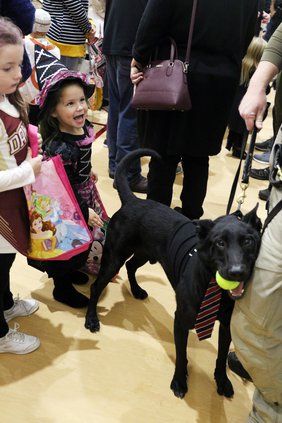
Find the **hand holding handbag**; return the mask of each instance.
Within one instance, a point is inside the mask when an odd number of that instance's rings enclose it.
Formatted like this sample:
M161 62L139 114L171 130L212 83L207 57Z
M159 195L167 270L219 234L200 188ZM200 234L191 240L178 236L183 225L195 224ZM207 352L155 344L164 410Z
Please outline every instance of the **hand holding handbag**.
M186 111L190 110L192 106L187 81L187 76L189 65L192 37L195 19L197 0L193 0L193 5L185 59L184 63L178 59L177 49L175 41L170 37L171 43L170 58L167 60L158 60L150 61L143 71L143 79L136 87L131 104L133 108L144 110L171 110Z

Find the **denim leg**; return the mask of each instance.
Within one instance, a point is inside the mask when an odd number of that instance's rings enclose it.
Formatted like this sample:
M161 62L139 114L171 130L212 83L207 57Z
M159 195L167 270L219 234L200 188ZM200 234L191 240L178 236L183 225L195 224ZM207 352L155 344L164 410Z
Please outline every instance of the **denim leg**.
M133 85L130 79L130 68L131 58L120 56L107 56L107 72L109 100L108 120L107 133L107 141L109 152L109 167L111 172L115 171L116 166L124 156L135 149L139 148L139 144L137 134L137 122L136 111L131 107L131 103L133 92ZM141 169L140 160L136 160L132 165L129 171L128 178L131 181L138 179L141 173Z
M79 71L83 60L83 58L79 57L73 57L65 56L61 56L60 61L70 70L75 71Z

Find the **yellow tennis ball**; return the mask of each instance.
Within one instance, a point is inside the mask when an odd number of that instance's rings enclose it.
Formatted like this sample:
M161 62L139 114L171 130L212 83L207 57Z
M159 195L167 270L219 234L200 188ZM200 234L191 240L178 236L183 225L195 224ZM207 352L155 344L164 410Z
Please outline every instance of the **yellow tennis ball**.
M236 281L231 281L224 278L220 275L218 271L216 273L216 281L219 286L223 289L227 290L231 290L237 288L240 284L240 282Z

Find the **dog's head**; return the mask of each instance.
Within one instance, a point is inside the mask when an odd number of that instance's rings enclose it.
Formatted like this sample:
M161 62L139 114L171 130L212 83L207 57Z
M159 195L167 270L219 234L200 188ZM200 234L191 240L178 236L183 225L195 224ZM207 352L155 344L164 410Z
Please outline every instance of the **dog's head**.
M260 243L260 233L262 226L261 222L257 215L258 204L254 209L244 216L240 216L236 213L221 217L213 221L205 219L197 221L198 246L197 247L199 257L211 272L215 275L216 271L225 279L240 282L239 287L231 291L230 294L234 299L241 297L244 291L244 285L250 277L259 251Z

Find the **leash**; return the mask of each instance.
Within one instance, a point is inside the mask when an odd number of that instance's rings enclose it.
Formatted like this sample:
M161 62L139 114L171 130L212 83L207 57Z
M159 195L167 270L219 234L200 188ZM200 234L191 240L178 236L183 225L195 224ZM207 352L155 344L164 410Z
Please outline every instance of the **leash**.
M253 154L257 133L257 129L255 126L252 132L251 138L244 166L241 180L240 185L242 192L237 198L238 207L237 208L237 212L240 212L241 207L246 197L246 191L249 185L249 178L253 156ZM241 147L240 161L233 181L226 211L226 214L229 214L231 209L235 194L241 170L242 163L244 154L246 147L248 136L249 134L247 130L246 130L243 136L242 149Z

